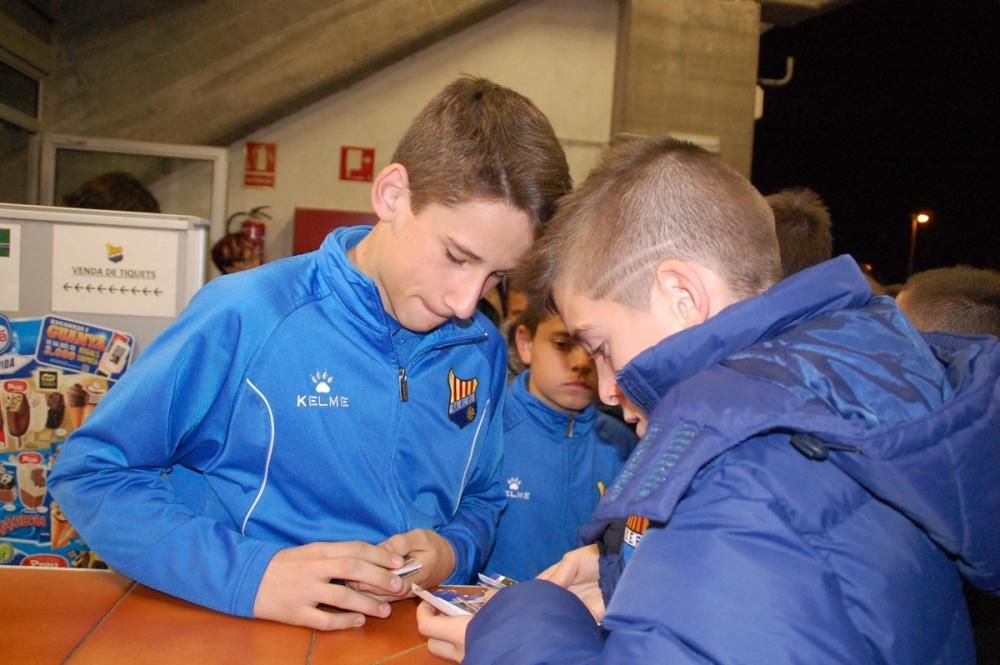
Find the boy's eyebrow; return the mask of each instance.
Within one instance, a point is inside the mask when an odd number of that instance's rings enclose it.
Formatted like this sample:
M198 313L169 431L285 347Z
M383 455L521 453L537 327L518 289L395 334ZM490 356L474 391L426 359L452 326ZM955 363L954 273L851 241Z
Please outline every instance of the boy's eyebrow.
M586 337L590 331L590 326L586 325L581 327L571 329L567 331L572 338L585 346L589 349L589 343Z
M449 236L446 238L458 251L466 255L472 262L481 262L484 260L472 251L465 247L454 239Z

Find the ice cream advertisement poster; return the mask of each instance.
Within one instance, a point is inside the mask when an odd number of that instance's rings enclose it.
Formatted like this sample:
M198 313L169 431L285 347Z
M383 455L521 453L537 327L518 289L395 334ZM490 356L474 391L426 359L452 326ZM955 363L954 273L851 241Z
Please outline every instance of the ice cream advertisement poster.
M0 565L76 567L103 567L103 563L89 548L48 493L47 478L65 440L90 417L114 383L127 368L132 346L132 336L126 333L55 316L36 318L0 320L0 327L6 328L9 338L5 352L0 355L0 538Z
M55 225L53 229L52 260L51 305L53 311L77 312L173 318L177 313L178 247L176 235L171 231L95 226Z
M131 358L134 341L131 335L117 331L55 316L47 316L42 321L37 336L35 355L38 362L81 373L99 375L116 381L125 370Z

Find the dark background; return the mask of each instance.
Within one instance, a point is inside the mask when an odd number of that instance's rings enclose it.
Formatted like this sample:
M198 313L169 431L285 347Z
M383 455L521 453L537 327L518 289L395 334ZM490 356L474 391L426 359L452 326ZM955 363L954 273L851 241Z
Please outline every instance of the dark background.
M786 55L795 57L794 76L787 86L765 88L764 116L756 125L752 180L765 195L787 186L808 186L817 191L831 209L836 254L849 253L861 263L872 263L875 277L885 284L905 281L912 213L925 208L934 211L934 221L918 229L914 271L961 264L1000 269L1000 20L1000 0L858 0L790 28L773 28L761 37L760 77L781 78Z

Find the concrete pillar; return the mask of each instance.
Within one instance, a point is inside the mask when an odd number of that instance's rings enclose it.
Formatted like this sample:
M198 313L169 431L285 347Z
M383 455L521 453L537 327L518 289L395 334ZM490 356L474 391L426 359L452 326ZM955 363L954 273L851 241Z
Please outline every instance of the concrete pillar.
M650 135L695 135L717 142L722 159L748 177L751 170L760 21L760 6L756 0L621 0L621 5L612 124L612 133L630 133Z

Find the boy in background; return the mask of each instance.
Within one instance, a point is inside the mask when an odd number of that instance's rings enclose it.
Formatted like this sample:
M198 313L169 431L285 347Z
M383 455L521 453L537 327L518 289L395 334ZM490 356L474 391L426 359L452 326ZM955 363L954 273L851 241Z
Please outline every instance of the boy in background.
M506 485L507 506L499 521L495 547L486 565L487 574L499 573L518 580L530 579L561 559L562 555L578 545L578 528L589 520L600 497L622 467L636 440L629 427L596 409L596 371L587 353L572 339L559 316L531 306L516 320L510 341L527 370L516 377L508 392L504 412L504 457L501 479Z
M933 269L913 274L902 287L896 298L896 303L918 329L927 333L946 332L967 335L991 335L1000 337L1000 271L960 265L946 268ZM989 594L967 583L965 591L980 663L995 663L1000 656L1000 596Z
M765 198L773 212L782 265L783 276L787 277L806 268L823 262L833 257L832 221L829 210L818 194L809 188L786 188Z
M888 297L875 297L853 259L845 256L808 268L783 281L771 210L749 182L706 151L667 138L622 144L574 193L561 200L557 216L526 258L523 283L535 302L549 300L596 361L601 399L615 403L620 390L645 434L583 531L586 545L537 578L502 590L472 619L437 616L427 604L418 609L418 620L433 652L470 663L972 663L974 653L960 573L985 590L1000 592L1000 535L994 525L1000 506L1000 345L992 338L935 337L931 347ZM628 518L623 539L607 527Z
M1000 336L1000 272L968 266L956 266L928 270L912 275L903 286L896 298L896 302L918 329L926 331L943 331L960 334Z
M505 384L505 344L475 308L478 299L514 267L571 183L565 157L548 120L527 98L483 79L460 78L437 95L417 117L372 185L371 201L380 221L373 227L345 227L328 236L318 251L211 281L174 323L154 342L64 448L50 478L50 490L86 541L114 568L144 584L219 611L326 629L359 626L367 616L385 617L392 611L384 599L404 597L410 587L392 572L409 554L424 566L411 579L423 585L468 581L486 562L504 500L498 476L502 451L501 398ZM184 498L205 496L197 506Z

